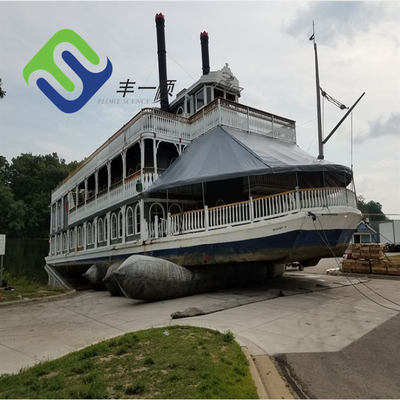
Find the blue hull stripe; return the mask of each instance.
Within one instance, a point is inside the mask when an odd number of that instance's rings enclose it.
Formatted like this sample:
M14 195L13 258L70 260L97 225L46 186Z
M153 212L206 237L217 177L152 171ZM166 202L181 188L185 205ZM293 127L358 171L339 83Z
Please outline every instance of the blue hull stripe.
M181 265L188 265L241 262L282 260L288 258L287 261L299 261L316 258L332 257L332 252L325 244L322 238L327 241L337 256L342 255L352 236L354 230L335 229L337 230L314 231L295 231L263 238L250 239L233 242L208 244L170 249L157 250L145 252L130 252L128 248L126 254L112 257L112 261L124 259L134 254L143 254L169 260ZM89 260L79 261L75 264L87 264L98 261L109 261L110 257L94 257ZM58 262L50 265L63 265L65 262Z

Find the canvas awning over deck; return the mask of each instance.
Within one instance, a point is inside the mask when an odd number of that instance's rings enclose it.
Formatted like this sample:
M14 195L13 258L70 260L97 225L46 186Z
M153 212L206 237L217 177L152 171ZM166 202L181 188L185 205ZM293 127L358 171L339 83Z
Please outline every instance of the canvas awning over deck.
M348 167L317 159L299 148L296 144L288 143L252 133L248 133L234 128L223 126L218 126L209 132L194 140L177 159L149 189L146 193L153 193L176 187L248 176L271 174L280 174L296 172L300 176L302 181L313 180L313 175L323 176L326 186L336 186L345 187L351 182L352 172Z

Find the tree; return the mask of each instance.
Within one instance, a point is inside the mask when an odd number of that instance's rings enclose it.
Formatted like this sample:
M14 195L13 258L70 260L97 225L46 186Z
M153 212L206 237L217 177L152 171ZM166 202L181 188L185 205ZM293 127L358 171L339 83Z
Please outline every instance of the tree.
M51 191L73 170L80 164L76 161L66 164L65 160L58 157L57 153L36 156L28 152L12 159L10 166L4 156L0 156L0 202L1 206L0 219L0 229L13 237L43 238L48 236L50 223L50 213Z
M5 184L8 183L9 169L9 164L6 158L5 157L0 155L0 185L1 183Z
M360 211L364 214L364 216L368 217L371 222L384 221L388 219L382 210L382 205L378 202L372 201L372 200L367 203L364 196L361 195L357 197L357 206Z
M25 218L26 208L25 204L21 201L15 201L12 191L9 187L0 182L0 233L5 234L12 237L20 237L24 236L25 232Z
M0 97L1 99L5 97L6 93L7 92L3 90L1 86L2 85L1 78L0 79Z

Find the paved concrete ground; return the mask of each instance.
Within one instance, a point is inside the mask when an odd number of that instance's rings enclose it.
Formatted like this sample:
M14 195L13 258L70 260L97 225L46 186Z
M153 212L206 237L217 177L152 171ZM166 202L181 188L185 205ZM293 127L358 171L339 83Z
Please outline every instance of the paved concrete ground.
M400 304L400 281L373 279L366 284L377 293L371 292L363 283L355 286L368 297L363 295L343 277L312 274L306 271L288 271L283 278L261 286L205 294L159 302L149 303L111 296L106 292L83 292L72 298L41 304L33 304L22 307L0 307L0 373L11 373L42 360L55 358L98 341L132 331L171 324L187 324L217 329L223 332L229 329L235 334L240 343L247 346L252 355L306 353L333 353L340 351L400 313L400 308L377 295L380 294ZM191 307L205 307L259 294L263 290L279 287L286 296L250 304L207 315L171 321L170 314ZM400 362L390 371L385 370L390 365L382 365L382 375L400 376ZM400 341L391 342L393 352L399 354ZM394 309L386 309L373 302L368 298ZM371 380L381 379L379 375ZM351 379L346 383L351 386Z

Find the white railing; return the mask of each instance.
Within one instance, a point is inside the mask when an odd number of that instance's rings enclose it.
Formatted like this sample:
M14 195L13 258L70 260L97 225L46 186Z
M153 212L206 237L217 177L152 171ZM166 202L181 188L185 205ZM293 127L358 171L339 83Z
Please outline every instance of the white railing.
M205 224L204 217L205 215L204 210L194 210L196 211L191 211L184 213L171 216L171 234L178 234L183 232L187 233L192 232L196 232L201 231L205 229Z
M289 142L296 143L295 128L295 122L258 110L254 109L227 100L219 99L211 103L194 115L188 119L190 126L190 139L193 139L220 124L250 132L254 132L264 136Z
M99 212L119 202L133 197L137 195L142 191L147 189L158 179L159 175L158 173L150 170L141 174L140 171L125 179L124 183L121 182L113 186L108 190L101 192L93 199L85 203L70 211L68 218L68 223L69 225L89 217L95 213ZM137 183L142 183L142 190L138 191Z
M167 235L177 235L222 228L229 226L251 223L257 221L273 218L298 212L303 209L327 208L337 206L347 206L352 208L356 208L356 197L354 192L344 188L324 188L322 189L306 189L298 191L293 191L242 202L209 208L207 206L201 210L189 211L184 213L168 216L163 232ZM148 229L150 238L159 237L155 235L154 223L150 223Z
M151 238L157 238L162 237L167 235L167 220L163 219L159 219L158 216L155 216L155 220L147 223L147 227L148 237Z
M296 213L302 210L320 209L338 206L349 207L353 209L357 208L355 192L344 188L320 188L316 189L306 189L278 194L247 201L215 207L192 211L174 215L168 214L167 219L160 219L156 215L153 222L144 222L142 229L146 234L142 236L142 240L149 238L160 238L165 236L186 234L223 228L243 224L249 224L262 220L266 220ZM60 237L55 235L50 238L50 255L55 255L59 253ZM103 196L97 198L97 205L102 197L108 198L109 194L107 191Z
M280 215L285 214L299 210L299 205L296 199L296 191L291 191L277 195L269 196L253 200L254 219L257 220L264 218L268 216L273 216L275 217Z
M215 207L210 208L208 212L209 222L209 229L231 226L248 222L250 221L250 208L251 202L247 201L243 202L226 205Z
M143 119L141 122L143 132L147 132L158 133L177 138L191 139L190 135L188 122L187 118L180 117L173 114L163 112L158 110L152 109L143 109Z

